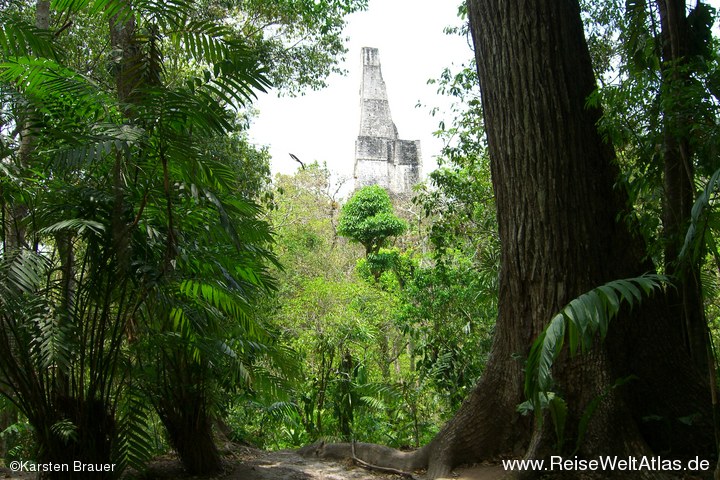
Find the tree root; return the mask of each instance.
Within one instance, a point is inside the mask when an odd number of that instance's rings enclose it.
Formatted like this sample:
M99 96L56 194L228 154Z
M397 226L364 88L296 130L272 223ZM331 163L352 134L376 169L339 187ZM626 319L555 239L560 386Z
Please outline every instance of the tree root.
M389 473L412 479L413 480L420 480L413 473L389 467L385 467L371 464L360 459L356 456L355 451L355 440L351 444L351 458L354 463L362 468L373 471L379 471L385 473Z
M302 456L336 460L349 460L363 468L397 475L416 480L418 478L413 475L413 471L428 468L428 449L424 448L411 452L400 451L392 448L380 445L360 442L342 443L330 443L320 442L297 449L297 453Z

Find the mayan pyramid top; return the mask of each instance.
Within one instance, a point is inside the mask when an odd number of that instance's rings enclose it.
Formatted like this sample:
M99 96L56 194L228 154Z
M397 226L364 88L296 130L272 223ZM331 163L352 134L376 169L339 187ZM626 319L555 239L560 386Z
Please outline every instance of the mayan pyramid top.
M360 127L356 147L354 176L356 188L377 184L384 187L394 194L407 195L412 191L412 187L419 181L420 163L420 150L419 141L399 140L396 126L392 120L386 88L382 75L378 48L363 47L362 51L363 71L360 92Z
M379 137L397 139L398 135L395 125L392 121L386 87L382 75L378 48L363 47L362 51L363 65L363 73L360 93L361 103L360 136Z

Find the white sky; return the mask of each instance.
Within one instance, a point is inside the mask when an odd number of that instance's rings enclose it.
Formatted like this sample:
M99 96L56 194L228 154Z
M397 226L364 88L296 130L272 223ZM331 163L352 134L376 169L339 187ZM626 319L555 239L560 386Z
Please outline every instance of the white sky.
M296 98L279 97L274 93L261 96L254 106L259 109L260 115L251 125L250 134L253 143L270 146L273 173L291 173L300 166L290 158L289 153L293 153L307 164L315 160L327 163L330 170L342 177L352 178L355 140L359 130L359 92L361 76L361 48L367 46L379 49L382 72L387 88L391 112L401 139L421 141L421 153L425 173L432 170L435 164L434 158L443 145L431 135L437 129L439 118L430 116L430 107L446 105L448 101L436 94L437 86L427 84L428 79L437 78L445 67L463 64L473 55L467 39L444 34L443 29L449 25L458 25L461 21L456 17L458 1L416 0L370 0L368 10L349 15L345 36L349 37L347 59L341 66L349 71L347 76L334 75L328 78L328 88ZM415 108L419 101L428 106Z
M359 129L359 93L361 74L361 48L365 46L379 48L382 72L387 88L391 112L401 139L420 140L424 175L435 168L435 158L443 145L431 135L441 118L430 116L430 107L448 105L449 100L436 94L436 85L427 85L427 80L438 77L444 68L465 63L472 55L469 39L443 34L443 28L461 23L456 15L460 0L370 0L368 10L349 15L345 35L349 38L347 58L340 66L350 71L347 76L333 75L328 80L328 88L296 98L278 97L274 92L262 95L254 105L261 113L251 126L250 133L252 142L270 147L273 173L291 173L300 166L288 156L291 152L307 164L313 161L326 162L330 170L340 178L352 179L355 140ZM720 5L720 0L708 0L717 9ZM415 108L418 101L427 106Z

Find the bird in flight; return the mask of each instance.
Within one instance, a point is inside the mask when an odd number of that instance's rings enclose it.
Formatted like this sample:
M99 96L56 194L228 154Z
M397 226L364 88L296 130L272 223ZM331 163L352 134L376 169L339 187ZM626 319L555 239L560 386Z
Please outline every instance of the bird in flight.
M297 162L298 162L303 170L305 169L305 164L296 156L292 153L289 153L290 157Z

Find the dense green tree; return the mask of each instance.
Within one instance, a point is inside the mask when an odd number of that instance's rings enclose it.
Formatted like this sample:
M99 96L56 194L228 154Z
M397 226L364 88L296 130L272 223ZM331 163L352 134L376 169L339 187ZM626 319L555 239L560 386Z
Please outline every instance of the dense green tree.
M392 203L388 194L382 187L375 185L361 188L343 205L338 226L338 233L360 244L365 248L366 256L377 255L381 247L385 246L391 237L399 236L407 230L407 225L400 219L394 215Z
M282 94L296 95L308 88L319 89L326 86L325 79L332 73L345 73L339 66L346 52L343 34L347 15L367 8L367 0L327 0L313 1L275 0L271 2L260 0L236 0L228 1L204 0L200 3L203 13L213 19L232 19L230 23L240 36L246 40L252 48L260 54L262 63L267 67L267 73L274 87Z
M400 311L397 322L409 343L412 364L421 380L427 383L430 389L438 393L448 412L455 412L477 382L487 361L494 323L497 314L496 277L486 270L479 272L467 257L458 254L454 259L445 258L443 264L416 268L405 280L400 294Z

